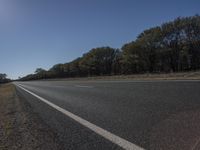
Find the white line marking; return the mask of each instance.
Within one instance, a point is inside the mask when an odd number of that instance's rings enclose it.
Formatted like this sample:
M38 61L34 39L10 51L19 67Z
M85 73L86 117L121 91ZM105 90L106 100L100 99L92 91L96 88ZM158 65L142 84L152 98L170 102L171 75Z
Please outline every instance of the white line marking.
M126 150L144 150L144 149L122 138L118 136L113 134L110 132L102 128L97 126L97 125L91 123L84 119L56 105L48 101L47 99L43 98L28 90L21 86L23 85L20 84L16 84L17 86L33 96L57 110L62 113L76 121L82 125L88 128L93 131L99 135L100 135L106 139L123 148Z
M95 88L92 86L80 85L75 85L75 87L82 88Z

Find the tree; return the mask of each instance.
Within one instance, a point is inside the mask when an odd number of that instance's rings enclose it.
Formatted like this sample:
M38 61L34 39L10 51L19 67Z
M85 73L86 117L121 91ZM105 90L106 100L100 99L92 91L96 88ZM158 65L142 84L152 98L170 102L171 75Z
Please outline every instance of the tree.
M35 74L46 72L46 70L41 68L37 68L35 71Z
M115 57L115 49L108 47L102 47L98 48L95 48L91 50L87 53L83 55L82 59L80 61L80 67L83 73L86 74L86 72L88 76L97 75L110 75L112 72L112 68L113 60Z
M35 73L27 76L20 80L31 80L47 78L72 77L95 76L103 75L122 74L145 73L152 72L150 73L159 72L177 72L182 71L195 70L200 69L200 15L196 15L191 17L179 17L173 21L165 23L160 26L158 26L145 30L140 34L138 36L136 40L129 43L124 44L121 49L116 49L109 47L100 47L91 49L88 53L82 55L83 56L72 61L64 64L57 64L47 71L41 68L36 69ZM5 79L5 76L0 77Z
M135 73L143 71L148 72L167 72L172 71L174 72L188 70L195 70L200 69L200 46L199 48L200 42L200 16L197 15L192 17L178 18L171 22L166 23L159 27L156 27L146 30L140 34L136 40L127 44L122 47L122 55L123 67L124 73Z
M65 68L63 64L58 64L54 65L51 69L50 67L49 72L51 72L52 76L55 77L64 77L65 76L65 72L64 68Z
M112 64L112 74L115 75L120 75L122 72L122 54L121 50L117 49L116 48L115 52Z
M0 73L0 83L7 83L11 81L10 79L7 79L7 75L4 73Z
M7 76L7 75L3 73L4 74L0 73L0 80L5 80Z

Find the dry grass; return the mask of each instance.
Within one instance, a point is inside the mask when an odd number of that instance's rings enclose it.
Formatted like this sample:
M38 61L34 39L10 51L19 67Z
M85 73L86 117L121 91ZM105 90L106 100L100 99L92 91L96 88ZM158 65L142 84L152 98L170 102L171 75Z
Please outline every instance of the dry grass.
M13 96L13 93L15 89L13 88L15 88L14 85L10 84L3 84L5 85L1 85L0 88L0 102L4 99L6 98L7 99L12 96Z
M195 71L197 72L191 71L193 72L189 72L171 73L149 73L141 74L123 75L119 75L107 76L103 76L85 77L78 77L72 78L54 79L47 79L50 80L65 80L69 81L78 80L200 80L200 71Z
M8 146L4 145L2 141L7 139L12 132L12 124L10 119L8 119L7 115L9 112L11 108L11 103L13 102L9 100L12 99L14 95L13 96L14 90L14 85L10 84L4 84L0 86L0 136L4 138L1 138L0 143L0 150L8 149L6 147Z
M24 150L31 149L29 150L39 149L37 150L43 149L54 150L63 149L60 147L62 147L56 135L51 128L48 127L32 110L32 109L25 99L21 97L16 93L15 86L12 84L3 84L1 85L0 86L0 150L15 150L17 149Z

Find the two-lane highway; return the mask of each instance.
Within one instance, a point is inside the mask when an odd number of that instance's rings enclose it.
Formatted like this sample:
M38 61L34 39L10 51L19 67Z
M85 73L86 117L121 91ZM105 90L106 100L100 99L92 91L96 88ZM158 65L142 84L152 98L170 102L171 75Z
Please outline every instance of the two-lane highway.
M198 126L200 122L198 115L200 111L200 81L34 81L32 82L18 82L14 83L17 88L18 95L25 98L33 108L59 135L69 149L116 149L133 147L133 149L138 149L142 148L149 149L189 149L198 147L198 140L200 136L200 129ZM71 112L72 116L64 115ZM59 111L60 107L65 113ZM59 109L56 110L57 105ZM41 100L46 100L46 102Z

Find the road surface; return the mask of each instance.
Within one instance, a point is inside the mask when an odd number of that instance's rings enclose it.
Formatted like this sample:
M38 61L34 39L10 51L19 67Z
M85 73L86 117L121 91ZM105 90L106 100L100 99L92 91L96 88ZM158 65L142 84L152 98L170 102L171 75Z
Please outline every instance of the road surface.
M32 107L41 117L45 122L57 132L60 138L65 144L66 149L113 149L128 149L133 145L133 149L198 149L200 138L200 88L200 81L185 81L180 81L44 81L22 82L15 82L18 95L26 99ZM71 117L68 113L74 115L79 119ZM56 107L60 107L56 111ZM86 120L86 124L82 123ZM44 99L47 103L43 101Z

